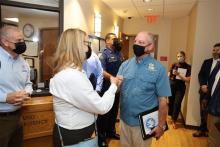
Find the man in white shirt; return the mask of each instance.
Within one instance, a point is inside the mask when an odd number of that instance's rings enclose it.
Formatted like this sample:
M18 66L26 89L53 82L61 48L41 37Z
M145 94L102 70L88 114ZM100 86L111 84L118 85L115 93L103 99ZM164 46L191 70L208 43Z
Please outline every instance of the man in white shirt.
M208 122L209 134L208 143L208 147L219 147L220 145L220 107L220 61L218 61L212 71L209 78L208 84L210 91L209 90L210 96L209 98L208 96ZM219 49L219 57L220 55L220 47Z
M0 31L0 78L1 76L0 83L0 147L21 147L23 139L23 130L21 120L21 113L20 109L24 101L30 99L29 95L31 94L32 90L32 84L30 81L30 69L28 65L25 60L19 55L26 51L26 47L22 33L18 29L17 27L11 26L4 26Z
M209 96L208 91L208 81L210 74L214 68L216 64L219 59L219 56L220 44L218 43L214 45L212 51L212 58L211 58L204 60L203 64L202 65L199 73L198 76L200 87L199 94L200 92L200 109L201 123L197 131L194 133L193 134L194 137L208 137L207 119L207 101L208 103L207 97Z

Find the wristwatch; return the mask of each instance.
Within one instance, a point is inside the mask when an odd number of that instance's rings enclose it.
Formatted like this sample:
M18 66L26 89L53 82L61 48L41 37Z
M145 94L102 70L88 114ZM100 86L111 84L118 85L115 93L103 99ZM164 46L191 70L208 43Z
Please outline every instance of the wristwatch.
M158 125L158 127L162 129L164 132L166 129L166 125L165 124L163 125Z

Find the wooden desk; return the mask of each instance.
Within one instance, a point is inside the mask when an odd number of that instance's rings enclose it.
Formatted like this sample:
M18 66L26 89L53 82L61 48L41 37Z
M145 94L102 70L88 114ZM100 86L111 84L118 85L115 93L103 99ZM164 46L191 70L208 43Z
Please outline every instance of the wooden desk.
M54 127L54 117L52 101L52 96L48 96L44 97L35 97L28 101L27 101L23 104L22 111L22 115L24 123L24 138L25 140L28 139L45 136L52 135L53 125Z

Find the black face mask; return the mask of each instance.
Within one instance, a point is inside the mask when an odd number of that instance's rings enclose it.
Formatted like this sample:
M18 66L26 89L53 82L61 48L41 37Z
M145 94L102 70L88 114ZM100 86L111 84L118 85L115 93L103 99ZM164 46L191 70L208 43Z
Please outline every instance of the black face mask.
M136 44L133 45L133 49L134 53L137 57L141 56L146 53L149 54L149 52L145 52L145 48L151 45L151 43L149 43L149 44L145 46L141 46Z
M15 43L15 49L13 49L13 53L14 52L17 54L21 54L25 52L26 50L26 46L25 42L19 42Z
M145 54L145 47L147 46L142 46L134 44L133 47L134 54L138 57L144 54Z
M89 59L91 57L92 51L91 47L88 45L88 51L86 53L86 59Z
M121 51L122 47L121 48L121 43L117 40L119 39L114 39L113 42L113 46L117 51Z

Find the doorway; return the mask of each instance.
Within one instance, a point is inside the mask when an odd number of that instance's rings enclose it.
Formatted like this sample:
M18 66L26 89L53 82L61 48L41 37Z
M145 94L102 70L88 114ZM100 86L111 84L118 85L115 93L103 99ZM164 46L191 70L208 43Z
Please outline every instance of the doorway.
M59 36L59 29L57 28L45 28L40 30L40 39L41 37L40 46L41 49L40 54L40 61L41 61L40 65L41 73L40 81L49 81L50 78L52 78L53 72L50 63L48 62L49 60L55 52L57 47Z

